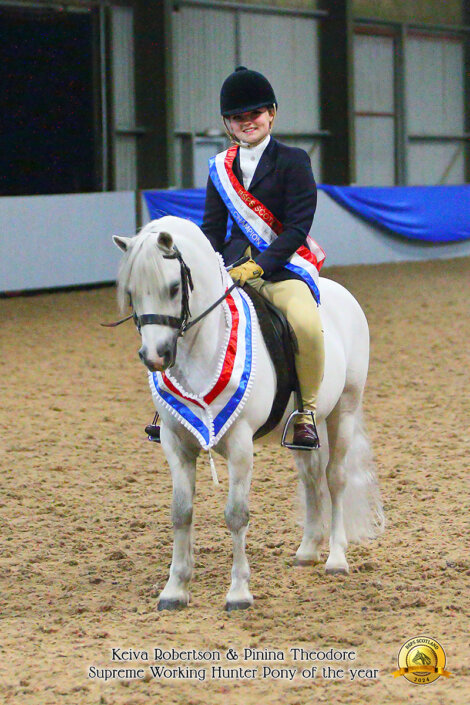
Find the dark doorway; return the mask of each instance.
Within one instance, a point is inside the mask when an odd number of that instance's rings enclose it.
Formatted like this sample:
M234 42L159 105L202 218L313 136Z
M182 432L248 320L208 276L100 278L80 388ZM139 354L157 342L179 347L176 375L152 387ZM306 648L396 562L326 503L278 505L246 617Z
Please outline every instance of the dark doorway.
M1 61L0 82L1 87L0 190L1 195L53 194L98 191L95 165L96 146L94 130L93 51L93 14L88 12L71 12L48 10L22 10L0 8Z

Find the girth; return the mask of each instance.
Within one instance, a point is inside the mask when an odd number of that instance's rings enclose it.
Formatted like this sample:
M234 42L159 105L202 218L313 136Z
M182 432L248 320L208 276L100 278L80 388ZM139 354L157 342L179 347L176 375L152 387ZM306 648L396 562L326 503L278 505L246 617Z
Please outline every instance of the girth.
M277 382L276 392L270 414L264 425L257 430L254 435L255 440L269 433L281 422L292 392L299 394L299 385L295 365L295 354L297 350L297 341L293 330L282 312L253 288L245 283L244 290L249 296L254 306L259 322L260 328L276 372Z

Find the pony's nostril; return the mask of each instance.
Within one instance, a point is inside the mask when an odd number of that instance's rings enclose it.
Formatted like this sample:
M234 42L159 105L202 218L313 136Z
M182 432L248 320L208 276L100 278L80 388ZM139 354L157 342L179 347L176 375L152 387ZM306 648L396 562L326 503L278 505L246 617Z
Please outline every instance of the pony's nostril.
M171 351L171 347L169 343L165 343L157 347L157 353L159 357L164 358L168 358L170 355Z
M142 348L138 351L138 353L139 357L142 362L146 361L145 360L145 355Z

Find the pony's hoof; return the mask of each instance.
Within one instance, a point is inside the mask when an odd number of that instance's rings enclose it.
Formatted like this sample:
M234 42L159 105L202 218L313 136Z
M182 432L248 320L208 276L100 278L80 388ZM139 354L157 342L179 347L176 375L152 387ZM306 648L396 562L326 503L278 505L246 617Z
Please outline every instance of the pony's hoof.
M349 568L345 567L326 567L325 569L325 573L329 575L348 575L349 573Z
M299 567L312 566L316 565L319 561L312 558L310 559L304 559L296 557L295 556L293 563L293 565Z
M176 611L181 610L187 607L187 602L182 600L166 598L164 598L159 601L157 610L160 611L167 610L172 611Z
M251 601L245 600L241 600L239 601L231 602L227 602L225 606L225 611L230 612L240 610L245 610L251 607L252 605Z

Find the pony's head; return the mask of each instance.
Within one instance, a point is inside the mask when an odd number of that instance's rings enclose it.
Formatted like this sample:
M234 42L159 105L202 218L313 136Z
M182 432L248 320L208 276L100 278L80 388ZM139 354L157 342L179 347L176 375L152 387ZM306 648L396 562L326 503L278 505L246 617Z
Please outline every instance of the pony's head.
M118 300L122 310L130 300L134 311L134 316L142 337L142 344L138 355L150 371L162 371L174 364L178 331L171 323L180 317L182 309L183 285L180 262L175 256L175 245L173 235L165 230L161 221L152 221L136 236L132 238L113 236L114 243L125 253L121 263L118 278ZM139 321L145 321L145 325L140 325Z

